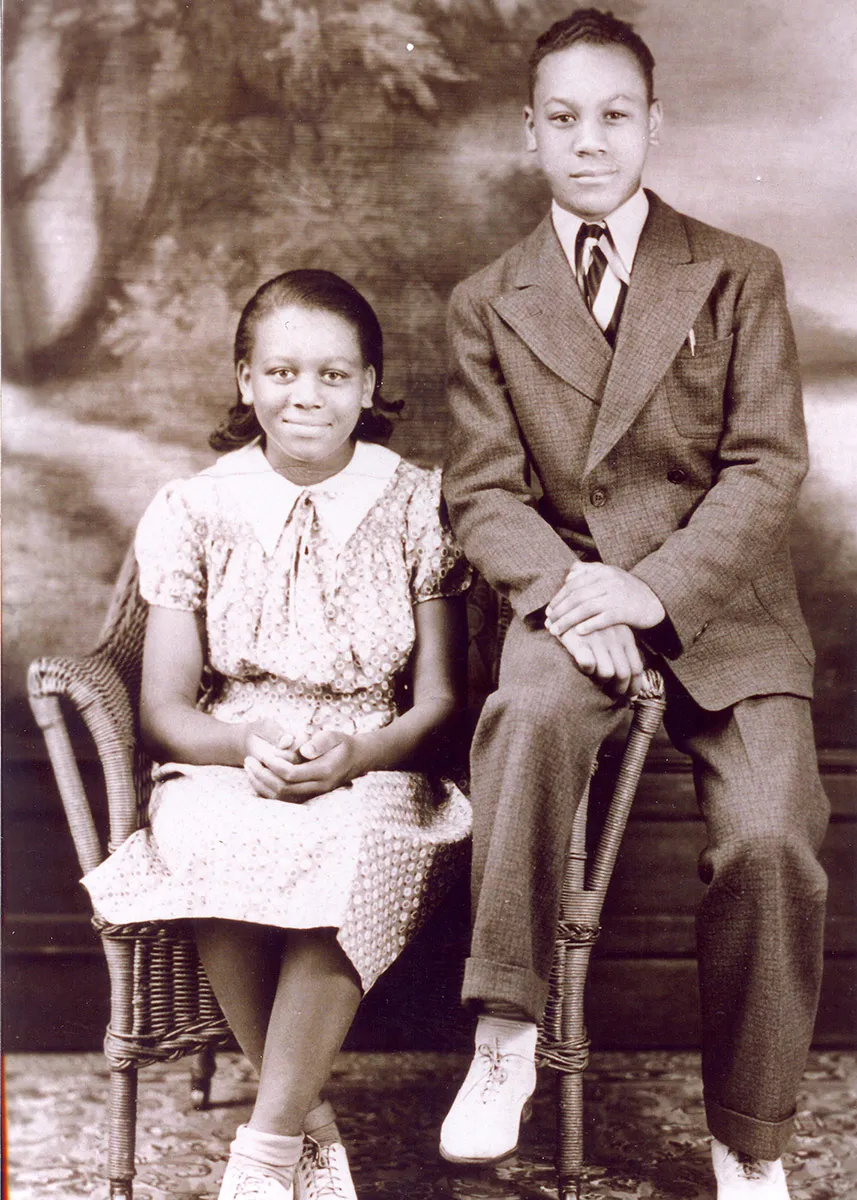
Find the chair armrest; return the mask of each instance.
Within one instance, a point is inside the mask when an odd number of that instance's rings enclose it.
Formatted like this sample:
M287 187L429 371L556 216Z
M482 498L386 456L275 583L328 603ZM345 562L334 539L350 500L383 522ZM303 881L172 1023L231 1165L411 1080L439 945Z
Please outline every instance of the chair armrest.
M104 776L108 807L110 850L121 843L138 827L138 785L144 786L148 763L138 749L136 723L128 691L107 647L82 658L60 657L40 658L31 664L28 674L28 693L32 710L43 734L83 873L93 869L104 856L59 700L63 696L81 716L94 741Z

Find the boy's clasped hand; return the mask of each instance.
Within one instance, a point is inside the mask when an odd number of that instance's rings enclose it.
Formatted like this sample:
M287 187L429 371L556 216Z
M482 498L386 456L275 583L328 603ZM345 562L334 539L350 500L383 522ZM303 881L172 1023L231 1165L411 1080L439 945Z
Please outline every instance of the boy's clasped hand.
M603 563L584 563L579 561L569 570L564 583L546 608L546 628L564 644L581 673L594 676L609 691L620 696L633 695L641 689L644 666L633 629L652 629L665 619L665 611L661 602L647 584L620 568Z

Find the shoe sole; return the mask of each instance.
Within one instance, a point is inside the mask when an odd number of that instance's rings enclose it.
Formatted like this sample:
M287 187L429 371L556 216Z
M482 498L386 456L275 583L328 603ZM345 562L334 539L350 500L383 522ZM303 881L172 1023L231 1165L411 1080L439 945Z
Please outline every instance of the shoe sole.
M487 1166L498 1164L506 1161L518 1153L519 1148L518 1144L496 1156L483 1158L464 1157L456 1156L448 1152L441 1143L439 1147L440 1156L446 1161L458 1165ZM526 1124L532 1117L532 1101L528 1098L523 1107L521 1117L521 1124Z
M487 1158L469 1158L456 1156L449 1153L441 1145L439 1149L441 1158L450 1163L457 1165L482 1166L489 1166L502 1163L513 1157L518 1151L518 1145L498 1156Z

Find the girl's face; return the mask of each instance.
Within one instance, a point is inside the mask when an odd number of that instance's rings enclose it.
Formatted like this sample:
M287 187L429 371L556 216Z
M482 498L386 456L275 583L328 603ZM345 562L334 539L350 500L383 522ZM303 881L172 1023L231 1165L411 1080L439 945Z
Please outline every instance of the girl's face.
M288 475L294 471L303 481L309 468L314 478L324 478L342 469L350 460L353 449L351 437L363 408L371 408L375 382L375 369L365 365L356 330L345 320L333 312L289 305L262 316L254 325L251 357L238 363L237 378L243 401L253 406L265 436L265 454L272 466Z

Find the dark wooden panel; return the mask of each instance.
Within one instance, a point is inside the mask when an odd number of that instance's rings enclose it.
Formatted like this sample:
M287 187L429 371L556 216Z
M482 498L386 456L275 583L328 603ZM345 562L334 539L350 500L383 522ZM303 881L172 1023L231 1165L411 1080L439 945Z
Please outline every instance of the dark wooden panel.
M654 941L641 943L640 953L665 953L663 937L673 922L677 933L684 933L705 890L697 875L697 858L705 843L705 827L701 820L684 822L637 820L629 823L611 882L603 916L606 939L612 930L630 922L643 933L650 922ZM857 822L837 822L830 825L819 856L830 880L827 947L831 951L857 953L857 921L855 911L855 881L857 877ZM670 953L693 953L693 942L683 936Z
M685 760L668 750L658 753L644 776L608 896L591 979L590 1024L604 1045L694 1045L697 1039L693 912L703 889L696 876L696 858L705 840ZM107 983L100 945L89 924L87 897L77 881L79 872L52 777L44 764L8 764L4 800L5 1000L6 1046L15 1049L88 1049L100 1045L106 1020ZM458 992L468 940L466 883L464 879L435 919L373 990L348 1041L353 1048L467 1049L470 1025L458 1007ZM819 1044L853 1044L857 1037L854 1009L857 987L857 928L854 881L857 877L857 777L836 768L823 776L834 812L821 855L832 880L827 932L828 966L818 1026ZM86 771L97 795L98 771Z
M696 860L706 838L702 821L682 822L636 820L629 824L612 879L604 912L605 937L629 937L640 953L692 953L687 925L704 891L696 872ZM85 919L89 910L67 829L57 823L46 825L40 817L19 817L14 833L8 834L7 847L15 850L7 855L5 894L7 934L13 948L19 944L35 950L34 938L47 947L53 938L55 925L63 927L62 938L67 941L79 925L67 923L70 916ZM857 877L857 822L837 822L830 825L820 856L830 879L828 949L837 952L857 952L857 929L854 882ZM671 949L667 949L672 930L678 939Z
M4 960L3 1042L6 1052L26 1051L59 1052L100 1049L109 1014L109 982L106 963L97 944L94 951L84 948L76 952L68 949L60 953L32 955L7 953Z
M640 784L631 815L632 821L647 818L680 820L697 819L699 815L689 761L673 752L671 756L658 756L648 763ZM820 756L822 782L831 804L831 820L857 820L857 778L854 771L853 755L848 761L840 756L827 753ZM613 758L605 764L605 773L608 784ZM844 769L850 760L852 768Z
M589 1033L593 1044L599 1048L696 1047L699 1041L698 998L695 962L691 959L602 959L593 961L589 979L586 1010ZM813 1044L819 1047L853 1047L857 1036L857 960L851 957L827 959Z
M7 958L5 970L4 1043L7 1052L92 1050L100 1048L107 1019L108 976L100 952L64 950L50 955L17 955ZM695 960L688 958L606 958L593 959L587 998L587 1019L593 1043L600 1048L697 1047L699 1035ZM368 998L346 1043L349 1049L467 1051L472 1024L458 1006L458 972L414 956L407 962L404 957ZM816 1046L854 1047L857 1036L857 959L849 957L827 959L814 1041Z
M694 913L629 913L618 911L607 912L606 907L602 919L602 932L595 953L599 956L670 957L695 956L695 934ZM857 924L852 914L840 915L828 913L825 925L825 948L828 956L857 955Z

